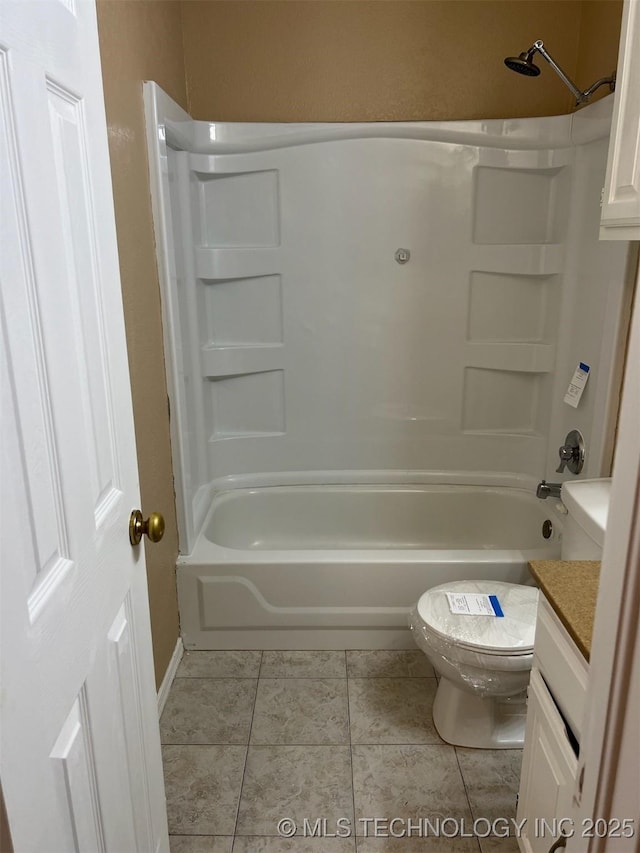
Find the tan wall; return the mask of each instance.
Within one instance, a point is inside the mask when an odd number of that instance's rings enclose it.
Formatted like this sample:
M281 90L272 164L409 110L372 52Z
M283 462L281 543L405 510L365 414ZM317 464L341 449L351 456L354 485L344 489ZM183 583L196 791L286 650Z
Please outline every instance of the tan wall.
M570 109L571 96L547 65L539 78L524 78L505 69L502 58L524 50L540 37L571 76L576 74L582 3L578 0L342 0L187 0L182 3L187 82L191 112L195 118L244 121L438 120L556 114Z
M583 90L599 79L610 75L616 68L623 4L622 0L584 0L582 7L578 61L576 75L576 83ZM610 93L609 86L602 86L594 96L593 101Z
M163 541L146 549L156 681L161 682L174 649L179 631L175 576L177 541L161 319L161 309L150 201L142 94L142 80L155 80L181 105L186 106L180 3L169 0L97 0L98 16L120 264L131 377L143 512L162 511L168 526Z

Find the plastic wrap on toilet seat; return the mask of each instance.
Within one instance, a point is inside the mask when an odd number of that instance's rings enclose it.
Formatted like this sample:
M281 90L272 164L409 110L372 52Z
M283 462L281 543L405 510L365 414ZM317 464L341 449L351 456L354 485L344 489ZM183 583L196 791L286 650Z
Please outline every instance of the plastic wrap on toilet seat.
M525 689L529 679L532 657L532 653L508 656L484 654L480 651L476 652L468 648L461 650L458 644L444 638L430 629L424 622L418 612L417 606L413 606L409 614L409 626L416 644L426 655L438 673L460 683L476 694L486 696L514 696L514 677L521 673L522 679L521 691Z
M416 643L424 652L440 674L479 695L494 696L511 696L527 686L532 661L538 596L537 588L503 582L482 580L478 581L456 581L434 587L426 592L410 612L409 623ZM504 617L462 615L451 613L447 597L450 592L461 593L496 594L504 612Z
M462 580L448 583L433 587L423 594L417 604L418 615L430 630L448 641L470 648L475 651L509 655L532 651L534 641L538 594L536 587L496 581L478 580ZM495 595L504 613L503 617L452 614L447 597L449 593L460 595L470 593L483 596Z

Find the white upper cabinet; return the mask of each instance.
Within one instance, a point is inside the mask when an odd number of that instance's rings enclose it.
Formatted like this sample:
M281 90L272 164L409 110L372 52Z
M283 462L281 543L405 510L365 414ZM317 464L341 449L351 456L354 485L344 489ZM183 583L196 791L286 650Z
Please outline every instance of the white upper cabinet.
M603 197L600 235L601 239L640 240L640 7L640 0L625 0L622 24L618 64L618 74L615 97L612 129Z

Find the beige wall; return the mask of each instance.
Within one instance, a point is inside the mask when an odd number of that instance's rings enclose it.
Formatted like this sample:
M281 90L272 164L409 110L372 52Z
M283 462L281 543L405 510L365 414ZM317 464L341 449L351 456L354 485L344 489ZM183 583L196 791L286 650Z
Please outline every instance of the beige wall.
M615 67L621 3L617 0L337 0L186 0L182 4L188 96L194 118L242 121L438 120L558 114L571 109L572 96L542 59L542 76L537 79L520 77L504 68L503 58L526 49L537 38L543 38L561 65L584 86ZM580 58L579 41L584 8L588 10L588 54ZM605 35L601 44L596 45L597 34Z
M586 88L598 79L610 75L616 68L623 5L622 0L584 0L582 7L578 61L576 75L576 82L580 88ZM609 94L609 88L603 85L594 96L594 100Z
M131 376L143 512L162 511L168 526L163 541L146 549L156 680L160 684L178 638L178 618L175 576L177 541L161 319L161 308L151 213L142 95L142 80L154 79L179 103L186 106L180 3L169 0L98 0L98 17L122 285Z

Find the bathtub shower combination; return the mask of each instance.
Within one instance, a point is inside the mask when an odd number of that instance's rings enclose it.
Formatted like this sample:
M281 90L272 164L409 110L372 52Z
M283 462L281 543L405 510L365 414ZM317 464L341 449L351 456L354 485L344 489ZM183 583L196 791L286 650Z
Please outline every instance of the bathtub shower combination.
M598 242L599 206L609 134L611 97L570 116L499 121L351 124L230 124L193 121L153 83L145 86L153 201L161 278L180 545L178 584L183 636L186 648L400 648L414 645L407 627L408 610L428 587L461 578L526 583L528 559L558 556L563 507L534 496L538 480L571 478L556 474L558 448L570 428L582 431L588 449L583 477L606 475L610 462L618 367L614 354L624 312L626 245ZM569 381L579 361L590 364L589 383L578 409L562 402Z

